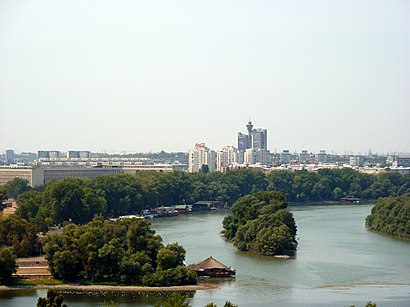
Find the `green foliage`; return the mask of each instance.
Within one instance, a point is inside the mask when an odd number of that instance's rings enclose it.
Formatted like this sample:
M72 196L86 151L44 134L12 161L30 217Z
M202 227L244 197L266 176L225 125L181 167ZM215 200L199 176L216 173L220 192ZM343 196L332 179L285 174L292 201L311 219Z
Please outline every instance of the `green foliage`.
M201 168L200 172L205 174L208 173L209 173L209 166L207 164L203 164L201 167Z
M403 195L395 197L379 198L376 204L372 209L371 214L366 219L366 226L371 230L398 237L408 239L410 239L410 193L408 193Z
M143 279L143 285L153 287L166 286L181 285L185 285L196 284L196 273L182 266L177 267L165 270L158 270L154 273L145 275Z
M7 195L5 186L4 185L0 185L0 212L3 211L4 207L3 207L1 202L6 199L7 199Z
M37 302L37 307L65 307L68 305L63 304L63 297L62 295L58 295L54 290L50 289L47 292L47 296L46 298L40 297Z
M16 257L13 252L13 248L4 246L0 248L0 279L9 280L12 276L12 274L16 272L18 267L16 264Z
M191 305L185 300L187 300L186 297L181 294L177 292L173 292L170 297L165 300L162 304L156 304L155 307L191 307Z
M263 255L270 255L283 254L290 250L296 250L296 225L292 213L286 210L287 203L282 193L274 191L268 192L258 192L242 197L235 203L231 209L231 214L224 218L223 222L224 234L227 239L232 240L234 244L238 249L246 251L251 250Z
M202 200L214 200L233 203L241 197L255 192L276 190L282 192L288 201L297 202L337 200L344 196L353 196L365 199L375 199L379 197L398 196L410 191L410 175L405 176L388 172L376 175L363 174L349 168L341 169L322 169L317 172L309 172L305 170L292 172L284 171L274 171L266 174L257 169L248 168L224 173L217 172L207 173L194 173L174 172L166 173L147 171L138 172L134 175L120 174L102 176L95 179L79 178L66 178L60 181L53 181L48 183L43 192L32 190L28 192L19 192L18 202L20 206L17 211L18 215L35 223L41 229L52 224L61 224L67 221L82 224L91 221L94 216L99 215L105 217L132 214L139 214L142 210L164 205L190 204Z
M155 234L147 221L136 219L119 220L115 222L105 221L101 218L94 218L91 222L81 226L70 224L64 227L62 233L45 237L43 242L46 255L50 267L50 271L55 278L66 281L83 280L97 282L117 282L123 284L139 284L163 286L196 284L196 277L194 273L181 266L185 258L185 250L176 243L163 246L161 237Z
M25 257L39 255L40 249L40 244L36 228L26 220L21 218L17 216L5 216L0 218L0 246L8 246L13 247L14 252L17 257Z
M13 180L9 181L5 184L5 188L7 196L14 199L16 198L22 193L31 189L32 188L28 185L28 181L20 178L14 178Z
M183 262L185 258L185 249L181 246L176 243L172 243L160 249L157 255L157 261L158 269L163 270L173 268L179 265L183 265Z
M120 305L114 301L111 300L110 302L104 302L102 306L103 307L117 307Z

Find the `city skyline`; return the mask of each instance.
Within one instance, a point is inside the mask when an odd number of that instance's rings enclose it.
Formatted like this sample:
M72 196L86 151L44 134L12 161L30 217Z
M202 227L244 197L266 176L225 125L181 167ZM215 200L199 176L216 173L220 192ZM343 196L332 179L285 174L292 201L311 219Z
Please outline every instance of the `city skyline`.
M193 1L79 1L56 2L51 0L27 1L2 0L0 4L0 104L3 117L0 135L0 152L10 149L20 152L43 150L89 150L93 152L186 152L196 143L206 143L208 147L217 150L229 145L237 146L237 132L243 130L249 114L253 123L268 130L268 150L279 153L284 149L299 152L305 149L311 152L368 153L410 152L410 120L409 60L410 40L410 1L327 1L310 0L299 2L259 0L248 2L210 1L200 3Z

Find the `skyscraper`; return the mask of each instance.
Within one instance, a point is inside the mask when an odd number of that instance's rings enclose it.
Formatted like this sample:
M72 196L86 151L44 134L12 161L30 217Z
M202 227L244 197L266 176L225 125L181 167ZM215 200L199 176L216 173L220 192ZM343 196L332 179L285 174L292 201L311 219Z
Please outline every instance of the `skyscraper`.
M5 160L6 164L11 164L15 163L15 155L14 150L13 150L10 149L5 151Z
M265 129L254 129L252 132L252 147L255 149L262 149L267 150L267 130Z
M240 132L238 134L238 144L239 156L244 156L244 160L247 160L247 163L254 159L254 163L259 163L266 164L267 160L268 153L267 146L267 129L262 129L258 128L253 130L253 124L249 120L246 126L248 134L244 134ZM248 149L252 149L255 153L258 152L257 154L252 156L252 159L250 159L250 152L248 152L248 159L245 158L245 153Z

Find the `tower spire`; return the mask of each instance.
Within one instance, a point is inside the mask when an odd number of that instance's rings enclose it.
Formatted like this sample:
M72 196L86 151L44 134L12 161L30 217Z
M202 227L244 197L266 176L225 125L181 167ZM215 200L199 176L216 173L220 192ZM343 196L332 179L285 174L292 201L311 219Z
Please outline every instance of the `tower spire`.
M247 125L246 125L248 133L248 135L250 135L252 131L253 126L249 115L249 120Z

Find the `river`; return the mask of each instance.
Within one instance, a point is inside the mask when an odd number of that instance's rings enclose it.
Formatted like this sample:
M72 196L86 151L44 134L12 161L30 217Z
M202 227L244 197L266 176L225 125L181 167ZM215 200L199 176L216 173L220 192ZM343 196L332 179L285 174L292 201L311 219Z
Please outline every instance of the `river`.
M222 307L227 299L240 306L347 306L351 305L364 306L369 299L379 306L410 306L410 242L391 238L367 231L364 225L364 219L369 214L373 204L359 205L326 205L289 206L295 217L298 230L298 250L296 259L274 259L238 251L220 235L222 220L226 212L201 213L154 220L151 227L164 238L164 243L177 242L184 246L187 252L186 263L199 262L210 255L227 265L237 268L237 278L218 282L218 289L196 291L190 302L193 307L202 307L211 301ZM101 306L103 302L112 299L116 301L122 306L151 306L162 299L161 295L154 296L107 293L100 296L81 294L64 294L64 302L69 306ZM0 306L10 307L25 306L35 306L37 297L46 295L46 290L19 290L15 291L0 292Z

